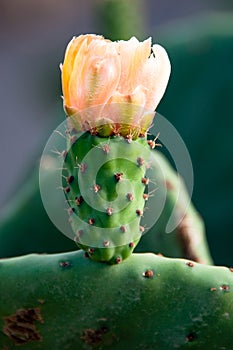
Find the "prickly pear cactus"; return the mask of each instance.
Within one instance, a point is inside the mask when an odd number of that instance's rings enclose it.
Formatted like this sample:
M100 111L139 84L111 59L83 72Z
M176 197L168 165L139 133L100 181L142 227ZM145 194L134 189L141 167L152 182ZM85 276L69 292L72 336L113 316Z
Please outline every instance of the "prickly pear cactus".
M140 223L145 203L148 198L148 194L144 193L147 186L146 169L148 165L148 155L151 149L145 137L134 140L120 136L114 136L106 138L93 135L89 132L85 132L81 137L76 140L76 133L72 131L71 144L65 156L63 176L64 189L69 205L69 220L75 233L75 240L78 246L84 250L93 260L107 261L111 263L119 263L125 258L129 256L140 239L143 229Z
M149 196L147 189L148 178L146 173L149 162L147 157L150 153L151 142L147 142L146 133L139 133L131 139L128 132L107 133L104 127L104 134L84 129L81 137L72 129L67 130L68 138L67 150L63 154L63 187L68 205L69 221L73 228L77 243L84 251L51 255L31 255L19 258L5 259L0 260L0 289L1 293L0 314L0 345L2 350L14 350L19 348L33 350L62 349L66 350L87 349L100 349L122 350L131 348L136 350L173 349L213 349L232 350L233 335L232 330L233 320L232 295L233 281L232 268L205 266L190 260L193 256L199 262L204 255L205 262L209 260L209 255L205 251L205 241L202 229L199 236L195 234L196 227L191 222L197 219L197 214L191 210L178 227L176 234L189 259L170 259L152 254L133 254L119 265L114 264L129 256L141 235L140 221L145 203ZM91 103L96 99L96 87L104 76L98 75L101 70L101 64L95 61L91 75L82 87L91 83L91 93L86 102ZM165 208L167 213L176 191L180 189L174 173L166 170L169 201ZM87 48L94 37L82 38L72 53L82 49L87 54ZM73 96L65 95L65 108L68 114L75 109ZM134 99L136 93L125 95L116 90L113 99ZM72 89L72 85L63 87L66 92L77 94L79 85ZM86 72L77 57L72 62L79 62L77 74ZM135 130L146 126L133 121L128 130L137 126ZM140 99L146 90L137 84ZM111 266L91 260L113 262ZM107 50L107 57L111 56L110 64L115 58ZM182 199L177 205L180 210L183 204ZM114 120L113 127L119 127L118 123ZM158 228L164 230L163 224ZM112 66L111 75L115 71Z
M233 280L233 271L227 268L207 266L181 259L170 259L150 254L133 254L119 265L101 264L85 257L83 251L63 254L47 255L31 255L19 258L0 260L0 288L1 292L0 315L0 341L1 349L14 350L18 349L33 350L61 349L68 350L86 349L111 350L145 349L150 350L158 349L162 350L185 349L212 350L222 349L231 350L233 339L233 300L232 296Z
M154 110L164 93L170 73L170 62L166 52L159 44L152 47L150 38L141 43L134 37L127 41L112 42L96 35L82 35L77 38L73 38L67 47L63 65L61 65L64 109L68 118L68 142L63 167L63 186L68 205L69 220L74 231L76 244L86 251L87 255L94 260L112 263L119 263L131 254L139 240L143 229L140 224L140 220L143 215L144 205L149 196L145 191L149 181L146 175L146 170L149 166L151 145L147 140L147 133L154 116ZM158 86L153 83L156 77Z

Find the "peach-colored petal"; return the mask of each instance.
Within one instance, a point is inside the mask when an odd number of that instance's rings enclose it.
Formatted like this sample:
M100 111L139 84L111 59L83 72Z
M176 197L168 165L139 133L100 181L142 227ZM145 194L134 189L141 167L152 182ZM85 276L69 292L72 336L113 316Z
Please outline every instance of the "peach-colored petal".
M145 84L148 88L146 107L150 110L155 110L160 101L163 96L167 86L171 70L170 62L167 54L165 50L162 46L158 45L154 45L152 49L153 53L145 65L144 68L143 74L145 78Z
M67 105L71 105L73 106L77 105L78 100L77 99L77 92L78 86L82 84L81 78L82 74L82 72L83 68L84 70L86 53L88 49L87 41L86 37L80 44L79 46L79 50L77 51L75 56L71 58L72 62L72 68L69 74L68 84L67 88L68 88L67 94L69 98L69 101L64 95L64 99Z
M108 104L113 103L128 103L133 105L144 106L146 101L146 98L147 88L142 85L140 85L136 87L132 93L127 94L123 94L118 91L117 91L113 94L108 102Z
M123 123L133 125L137 125L139 121L142 111L146 102L146 88L141 85L136 87L136 89L130 94L124 95L117 91L112 95L107 104L104 110L104 116L110 118L113 122L118 123Z
M62 85L63 95L68 104L69 103L68 99L69 99L68 89L69 83L69 78L73 68L73 63L75 59L76 55L77 51L78 53L79 48L83 41L85 36L83 35L77 38L75 37L70 41L66 49L65 55L64 62L62 66Z
M78 37L74 37L69 43L66 49L64 60L64 62L62 66L62 85L63 93L64 97L67 102L68 105L69 103L69 79L73 69L73 66L76 56L80 49L80 48L85 40L87 46L92 40L103 40L105 39L101 36L93 35L94 34L90 34L86 35L81 35Z
M119 46L121 62L121 76L119 85L118 90L122 93L126 94L132 92L135 88L135 77L138 72L142 69L143 65L150 54L151 50L151 38L149 38L143 42L139 42L134 36L128 41L118 41Z
M98 43L94 41L87 48L84 42L77 56L73 65L73 70L70 78L69 93L71 97L71 102L73 106L76 105L79 110L98 104L105 104L117 87L119 79L120 65L119 57L115 48L114 45L104 43Z

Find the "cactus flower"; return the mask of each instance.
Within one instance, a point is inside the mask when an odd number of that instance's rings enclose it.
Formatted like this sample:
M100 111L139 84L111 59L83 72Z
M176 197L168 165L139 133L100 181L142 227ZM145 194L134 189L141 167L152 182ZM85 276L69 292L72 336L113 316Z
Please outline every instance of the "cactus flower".
M119 128L117 131L125 135L133 131L137 130L137 134L146 131L150 125L154 115L153 111L155 110L165 91L168 81L170 73L170 62L166 51L159 45L153 45L151 48L151 38L144 41L140 42L134 37L127 41L123 41L113 42L105 39L101 36L87 34L89 35L81 35L72 39L68 45L65 54L64 62L61 66L63 96L64 108L68 116L73 116L77 123L83 130L93 128L107 123L113 128L108 133L112 134L115 125ZM130 125L130 129L122 127L124 125ZM89 112L93 109L93 113ZM104 129L106 134L106 126Z

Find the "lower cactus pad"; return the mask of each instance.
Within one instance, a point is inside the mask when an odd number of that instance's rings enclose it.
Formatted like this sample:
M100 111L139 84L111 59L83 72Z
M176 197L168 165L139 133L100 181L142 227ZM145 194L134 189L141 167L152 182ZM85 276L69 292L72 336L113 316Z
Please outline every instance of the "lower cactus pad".
M85 349L138 350L145 349L149 350L196 349L204 350L208 349L215 350L220 349L231 350L233 339L233 274L232 269L224 267L215 267L202 265L189 260L164 258L153 254L133 254L119 265L99 264L86 257L82 251L72 253L48 255L30 255L23 257L0 260L0 288L1 292L0 315L0 348L12 350L38 350L57 349L70 350Z

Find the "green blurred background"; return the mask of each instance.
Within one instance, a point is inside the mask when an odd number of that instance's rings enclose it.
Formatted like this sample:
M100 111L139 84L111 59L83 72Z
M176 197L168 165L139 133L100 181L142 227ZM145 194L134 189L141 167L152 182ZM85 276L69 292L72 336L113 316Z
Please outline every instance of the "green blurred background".
M127 39L134 34L141 40L150 36L165 47L170 57L172 65L172 73L166 94L158 109L177 129L188 147L193 163L195 185L193 195L193 202L205 220L209 244L216 264L233 264L233 208L232 204L233 190L233 158L232 154L233 130L233 2L211 0L187 1L117 0L57 1L53 0L29 1L0 0L0 39L1 43L0 68L0 91L1 113L0 140L1 171L0 206L3 216L8 215L15 205L14 200L17 194L33 170L37 173L38 160L47 139L51 132L64 118L62 107L59 64L63 59L65 47L72 36L84 33L98 33L112 39ZM38 216L31 218L29 208L27 219L38 233L47 219L46 214L41 214L41 204L37 196L29 204L32 197L25 195L25 203L34 210L38 206ZM38 180L30 180L36 187ZM17 232L21 227L11 227Z

